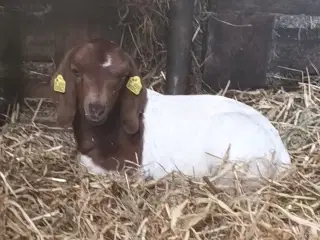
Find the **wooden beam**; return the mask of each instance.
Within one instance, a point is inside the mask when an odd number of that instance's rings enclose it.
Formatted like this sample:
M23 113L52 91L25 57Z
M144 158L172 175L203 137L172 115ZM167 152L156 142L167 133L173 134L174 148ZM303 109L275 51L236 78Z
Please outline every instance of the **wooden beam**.
M266 87L266 72L272 41L272 32L274 20L274 16L267 14L223 13L218 13L216 18L210 18L208 26L208 35L207 52L203 77L204 82L203 87L207 92L218 91L225 88L230 80L229 89L253 89Z
M239 11L249 13L261 12L266 13L273 13L290 14L297 15L302 14L309 15L318 16L320 11L320 1L310 0L251 0L218 0L217 5L218 12L222 12ZM217 1L215 0L210 0L213 1Z
M166 77L166 88L165 90L166 94L187 94L187 81L189 72L191 65L191 45L192 41L193 27L192 23L193 19L194 1L190 0L171 0L170 5L169 16L170 24L168 36L167 58Z
M3 18L4 25L3 32L3 48L1 52L1 61L3 68L3 75L1 78L0 87L1 91L0 122L0 127L6 122L2 114L6 114L9 104L11 106L17 102L21 102L20 95L23 90L23 82L22 61L21 39L20 32L21 26L20 13L14 9L10 3L4 6L7 14Z

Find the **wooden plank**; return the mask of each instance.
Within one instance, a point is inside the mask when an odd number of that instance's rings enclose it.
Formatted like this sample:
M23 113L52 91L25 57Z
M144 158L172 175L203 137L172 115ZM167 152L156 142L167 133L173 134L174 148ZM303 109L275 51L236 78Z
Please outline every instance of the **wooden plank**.
M52 99L53 93L51 88L49 84L41 82L34 81L31 79L29 80L28 80L22 96L24 98L39 98Z
M43 30L39 28L39 26L34 25L31 32L29 27L24 28L22 32L22 39L23 59L27 61L45 61L53 59L55 54L55 42L56 40L55 33L49 30L50 28Z
M3 14L2 19L4 25L2 29L2 44L1 53L2 74L0 82L1 96L1 107L0 113L3 114L7 114L8 106L14 104L19 100L19 96L23 89L23 75L20 68L22 61L21 53L20 36L20 15L16 12L12 12L12 14L8 15ZM6 119L1 115L0 118L0 126L4 123ZM9 111L9 115L11 114Z
M292 71L285 68L290 68L306 72L306 66L308 69L310 74L317 74L314 66L320 70L320 17L299 15L281 15L276 17L273 33L272 49L270 53L268 68L269 73L286 75L287 74L297 75L301 76L300 71Z
M49 83L52 75L55 69L54 64L49 62L24 62L22 65L23 77L22 82L23 80L23 88L21 92L21 97L44 98L51 98L50 87ZM7 74L7 68L4 64L0 63L0 80L4 81ZM1 93L0 96L1 98Z
M0 9L0 31L1 35L0 40L0 55L2 60L2 55L5 49L5 38L3 34L5 33L5 20L4 15L1 11Z
M20 29L22 49L22 56L24 60L31 61L48 61L55 57L55 55L65 51L66 45L70 46L77 40L88 38L96 36L107 37L113 40L120 41L122 31L117 27L119 19L117 11L118 0L107 1L97 0L94 5L89 1L81 1L71 0L66 2L59 1L49 4L45 4L39 1L36 3L31 4L32 1L26 1L23 3L16 1L10 4L10 9L19 12L21 21ZM12 14L9 10L7 14Z
M217 18L232 24L227 24L215 18L210 18L208 25L208 38L207 51L203 78L205 83L204 87L207 91L208 89L219 90L225 88L229 79L231 83L230 88L235 89L258 88L266 86L265 79L267 63L271 46L272 38L272 31L274 20L274 16L267 14L255 14L233 13L220 13Z
M221 0L217 1L215 0L211 0L217 7L217 11L220 12L237 11L248 12L246 13L252 12L277 13L299 15L297 14L314 15L316 16L319 15L320 9L320 1L310 0L250 0Z

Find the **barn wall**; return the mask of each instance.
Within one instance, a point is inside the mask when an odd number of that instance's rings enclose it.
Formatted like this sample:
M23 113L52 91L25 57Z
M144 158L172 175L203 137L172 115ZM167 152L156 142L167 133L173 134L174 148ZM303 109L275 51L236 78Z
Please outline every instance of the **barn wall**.
M24 74L23 79L23 84L25 84L25 97L50 97L49 79L56 65L60 61L66 49L74 44L87 38L101 36L117 41L121 40L122 29L118 27L119 17L117 12L119 5L118 0L96 0L94 5L91 1L78 1L74 0L64 1L39 1L13 1L4 6L4 11L0 18L0 29L5 32L11 27L7 19L13 18L13 14L20 22L19 30L15 32L17 41L16 45L21 45L20 56L23 63L22 69ZM6 69L4 61L0 61L0 78L4 78ZM6 36L0 40L0 51L3 54L7 47L1 40L6 41Z
M20 81L23 75L20 67L22 63L21 53L20 38L20 23L19 14L13 12L9 15L5 15L2 7L0 10L0 20L1 24L0 28L1 32L0 49L0 76L1 74L0 83L0 125L1 127L6 120L5 115L10 105L18 100L19 93L22 89L21 85L22 81Z
M218 90L225 87L230 79L231 84L229 88L238 88L242 89L253 88L268 87L272 85L283 86L292 82L287 83L283 81L271 81L275 75L282 75L301 76L301 71L306 71L306 66L311 74L317 74L316 68L320 68L320 2L311 0L267 0L263 1L257 0L209 0L211 4L211 11L217 14L209 18L207 35L206 56L203 79L209 89ZM289 68L296 69L291 71Z
M214 17L210 17L208 23L207 39L203 39L205 55L202 60L206 60L202 68L204 82L216 91L225 87L229 79L232 83L230 88L248 88L265 87L270 85L267 76L278 74L301 74L279 67L280 66L304 70L307 65L311 73L315 73L312 64L319 68L319 39L320 21L317 15L320 9L318 1L308 0L281 0L277 1L271 0L262 1L254 0L208 0L211 6L209 10L215 13ZM18 60L13 65L18 64L21 59L23 66L23 82L27 84L24 96L41 97L49 97L51 91L48 84L56 63L60 61L66 49L81 39L96 36L103 36L118 42L122 41L123 28L118 24L119 20L118 10L120 6L119 0L97 0L93 3L86 0L80 1L72 0L66 1L58 0L54 1L42 0L12 0L4 7L5 11L0 12L0 30L4 32L4 38L0 38L0 50L2 57L0 64L0 78L7 77L6 70L7 66L2 56L16 56L12 59ZM155 40L164 46L166 34ZM20 25L13 28L14 18L19 19ZM8 43L15 46L8 50ZM16 12L13 18L12 11ZM16 77L20 73L16 71ZM148 67L153 64L148 63Z
M228 11L251 12L274 13L281 14L298 15L302 14L311 15L318 15L320 11L320 2L313 0L253 0L215 0L216 3L219 10L224 12Z

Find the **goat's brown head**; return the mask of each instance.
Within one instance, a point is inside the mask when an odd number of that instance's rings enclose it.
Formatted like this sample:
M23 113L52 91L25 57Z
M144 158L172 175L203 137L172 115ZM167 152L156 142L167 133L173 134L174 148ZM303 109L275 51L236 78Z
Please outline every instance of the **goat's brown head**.
M57 109L58 118L57 120L60 125L65 126L71 123L77 110L84 116L87 121L94 125L98 125L105 122L116 103L120 99L120 119L125 131L129 134L133 134L139 130L139 115L143 109L146 96L146 90L140 78L136 67L132 58L119 47L116 43L102 39L95 39L70 49L65 55L52 79L51 84L58 102Z

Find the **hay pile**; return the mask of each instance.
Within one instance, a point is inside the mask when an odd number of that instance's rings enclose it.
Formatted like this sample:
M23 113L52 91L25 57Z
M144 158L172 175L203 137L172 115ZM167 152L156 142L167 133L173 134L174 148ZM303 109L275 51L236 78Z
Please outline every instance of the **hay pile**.
M189 181L181 176L176 176L181 181L173 181L170 176L158 182L150 182L144 183L136 179L129 179L124 176L114 176L98 177L87 174L74 160L74 142L71 133L52 129L44 126L25 123L7 125L1 140L0 179L0 239L184 239L319 239L320 223L319 211L320 207L320 157L316 154L319 149L320 97L320 86L308 84L302 84L299 91L290 93L285 92L257 91L249 92L227 91L226 95L247 103L265 113L280 131L283 138L289 148L297 168L281 181L271 183L250 196L239 189L236 197L232 197L223 192L216 192L204 182Z
M169 9L169 0L119 0L122 4L123 8L119 9L120 22L119 23L123 30L121 45L126 49L135 60L139 67L140 72L142 73L144 82L149 86L158 91L163 92L163 78L166 67L166 59L167 55L166 48L166 40L168 32L168 27L169 21L167 17L167 12ZM194 11L193 28L194 34L192 38L192 48L191 52L192 62L192 67L190 73L190 92L197 93L201 90L200 87L202 79L200 74L205 60L204 49L202 49L204 33L208 17L212 15L212 13L207 12L208 0L195 0Z

